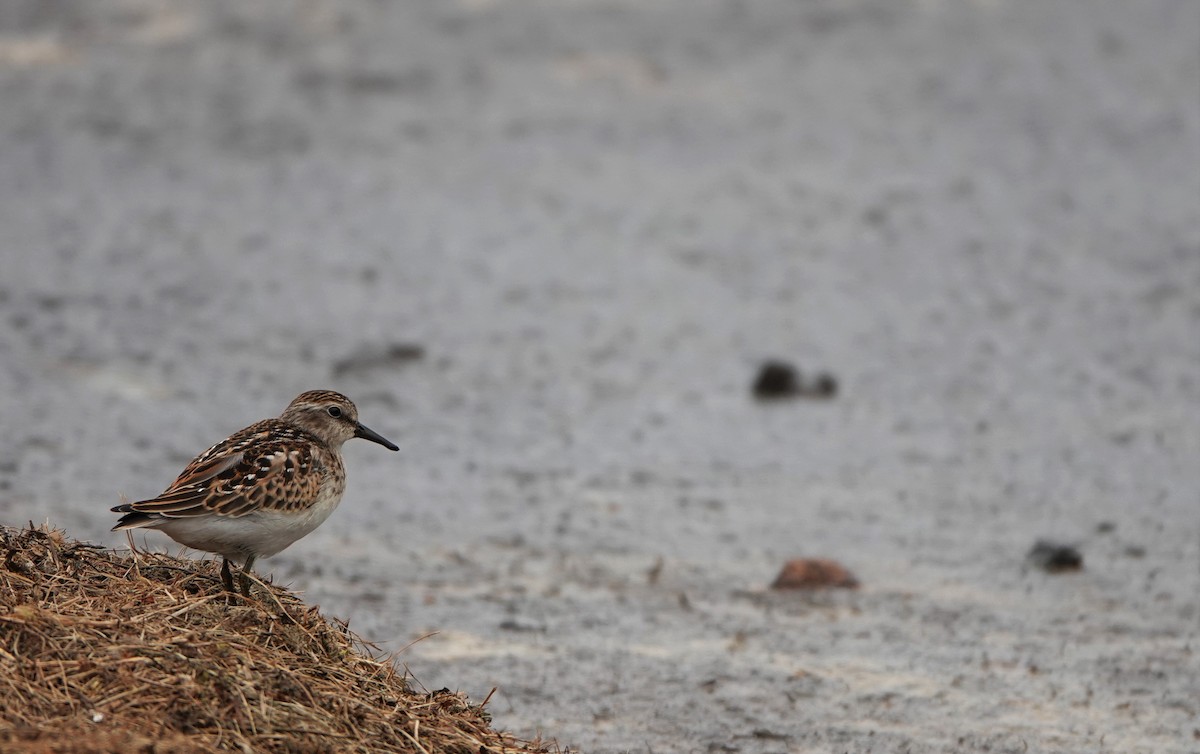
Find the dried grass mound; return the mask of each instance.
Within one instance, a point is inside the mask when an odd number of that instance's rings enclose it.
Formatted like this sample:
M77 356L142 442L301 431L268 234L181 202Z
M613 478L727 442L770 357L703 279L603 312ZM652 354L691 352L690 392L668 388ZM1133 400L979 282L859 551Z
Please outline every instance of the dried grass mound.
M282 587L256 588L254 597L227 606L215 563L144 554L129 557L66 539L60 531L0 529L0 751L24 754L124 752L140 754L190 754L194 752L387 752L488 754L547 751L539 744L519 741L491 729L489 714L449 690L423 694L411 689L391 662L368 656L367 646L342 624L331 622Z

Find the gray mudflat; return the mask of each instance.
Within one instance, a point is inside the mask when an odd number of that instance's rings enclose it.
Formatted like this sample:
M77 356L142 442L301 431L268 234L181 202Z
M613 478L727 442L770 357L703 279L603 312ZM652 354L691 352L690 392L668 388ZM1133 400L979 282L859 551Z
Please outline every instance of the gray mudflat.
M322 529L261 567L389 649L400 655L422 684L488 694L497 725L590 752L1198 752L1200 743L1200 5L1190 0L1005 2L914 0L309 2L10 0L0 11L0 514L8 524L45 520L112 545L110 505L159 493L193 454L314 387L338 388L357 400L365 423L402 445L397 455L363 442L347 445L350 485L344 505ZM756 404L748 390L758 364L771 356L838 376L836 398ZM781 595L766 588L787 558L834 557L863 581L860 590ZM1084 570L1051 576L1023 562L1041 536L1077 545Z

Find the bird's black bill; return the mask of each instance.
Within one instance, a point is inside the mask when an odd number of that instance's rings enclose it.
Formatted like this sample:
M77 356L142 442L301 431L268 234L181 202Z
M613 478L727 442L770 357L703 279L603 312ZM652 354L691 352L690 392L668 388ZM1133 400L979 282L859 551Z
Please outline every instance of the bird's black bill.
M366 439L379 444L393 451L398 451L399 447L374 431L366 427L360 423L356 424L355 437Z

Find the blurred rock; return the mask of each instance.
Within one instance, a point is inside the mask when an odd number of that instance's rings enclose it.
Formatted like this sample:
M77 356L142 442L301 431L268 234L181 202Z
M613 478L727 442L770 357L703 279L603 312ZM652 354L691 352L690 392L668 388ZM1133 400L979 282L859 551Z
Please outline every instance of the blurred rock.
M425 352L423 346L413 343L393 343L381 349L373 348L362 348L335 362L332 367L332 375L336 378L341 378L351 374L379 369L396 369L408 362L423 359Z
M837 394L838 388L838 383L835 377L828 373L820 373L811 385L805 390L805 394L817 398L832 398Z
M856 577L840 564L835 561L827 559L794 559L787 562L771 585L773 589L857 588L859 583Z
M1038 540L1027 555L1027 561L1032 565L1050 573L1082 570L1083 557L1074 546L1058 543L1048 540Z
M837 380L832 374L823 372L810 382L804 379L799 369L788 362L773 359L763 363L759 370L752 387L752 393L757 400L765 401L801 397L824 399L832 398L837 394L838 388Z
M791 365L785 362L772 360L766 362L761 366L752 388L753 396L760 400L768 400L798 396L801 391L801 379L799 371Z

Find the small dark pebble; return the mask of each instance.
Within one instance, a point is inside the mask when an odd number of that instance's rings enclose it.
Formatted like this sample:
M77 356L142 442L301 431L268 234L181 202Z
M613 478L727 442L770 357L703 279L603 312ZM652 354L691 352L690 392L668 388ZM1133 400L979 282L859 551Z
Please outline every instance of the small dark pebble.
M819 374L814 382L807 392L814 397L827 398L832 398L837 394L838 386L837 380L833 375L826 373Z
M1124 549L1124 553L1127 557L1134 558L1143 558L1146 554L1146 548L1138 545L1129 545Z
M505 619L498 624L498 628L505 631L522 632L532 632L534 633L545 632L545 627L528 624L523 623L513 619Z
M789 735L772 731L768 729L759 728L752 731L752 736L757 739L776 741L785 741L791 738Z
M761 366L752 388L753 395L760 400L766 400L793 397L801 393L800 376L799 371L791 365L781 361L768 361Z
M344 377L350 374L379 369L395 369L408 362L422 359L425 354L423 346L413 343L396 343L379 350L367 348L359 350L344 358L335 361L332 367L332 375L336 378Z
M833 398L838 393L838 381L833 375L825 372L820 373L811 381L805 381L799 369L788 363L781 360L769 360L760 367L752 387L753 396L759 400L771 400L801 397L824 399Z
M1111 521L1102 521L1096 525L1095 532L1102 534L1113 533L1116 529L1116 524Z
M1082 570L1083 562L1082 556L1074 546L1058 543L1047 540L1038 540L1028 554L1027 559L1034 566L1051 573Z

